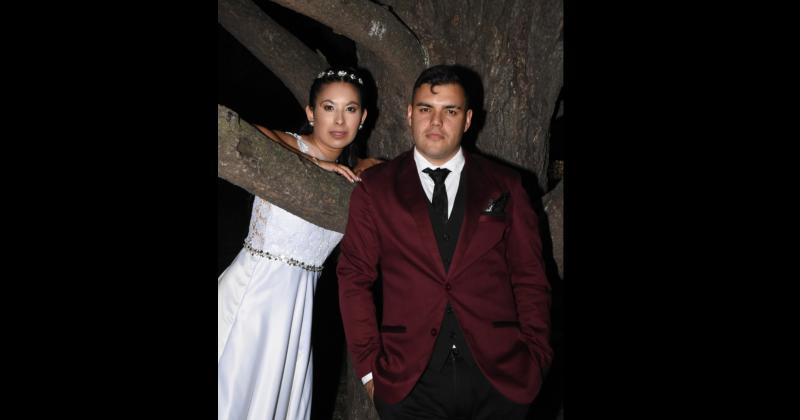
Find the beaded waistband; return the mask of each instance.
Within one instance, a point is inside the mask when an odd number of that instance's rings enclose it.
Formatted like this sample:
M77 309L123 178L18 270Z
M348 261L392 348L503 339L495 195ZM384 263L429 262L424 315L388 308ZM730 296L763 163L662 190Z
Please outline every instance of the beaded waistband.
M265 251L253 248L247 239L243 244L246 250L253 255L285 263L292 266L296 266L308 271L315 272L320 272L323 270L323 266L314 266L283 255L275 255Z

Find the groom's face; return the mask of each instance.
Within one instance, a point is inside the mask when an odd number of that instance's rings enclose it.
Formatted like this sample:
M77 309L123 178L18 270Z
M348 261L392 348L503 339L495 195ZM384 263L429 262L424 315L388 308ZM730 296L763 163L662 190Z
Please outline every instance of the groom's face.
M472 115L472 110L466 110L466 100L463 88L459 85L451 83L439 85L433 87L429 84L424 84L418 87L414 94L412 102L408 107L407 117L416 148L428 161L435 165L440 165L446 162L457 152L460 146L462 136L470 126Z

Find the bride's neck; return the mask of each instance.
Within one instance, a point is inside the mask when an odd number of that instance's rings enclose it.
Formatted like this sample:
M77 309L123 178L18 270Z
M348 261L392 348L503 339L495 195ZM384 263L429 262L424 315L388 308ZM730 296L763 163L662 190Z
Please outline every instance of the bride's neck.
M330 150L326 150L322 147L320 145L316 138L315 139L312 133L305 142L309 144L309 153L316 158L324 161L335 162L341 154L341 150L335 150L337 149Z

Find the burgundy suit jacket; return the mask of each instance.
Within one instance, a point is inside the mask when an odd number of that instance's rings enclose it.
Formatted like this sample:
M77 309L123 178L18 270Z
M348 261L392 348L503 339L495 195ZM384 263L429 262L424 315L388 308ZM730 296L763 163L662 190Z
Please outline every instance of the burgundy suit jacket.
M340 304L348 348L359 378L372 371L376 396L387 403L397 403L408 394L428 364L448 300L462 328L465 340L479 368L494 387L512 401L523 404L532 402L540 388L544 372L552 361L552 352L549 342L550 314L550 287L545 275L536 216L516 172L475 155L465 154L464 178L465 214L449 271L445 272L428 213L428 202L417 174L412 150L365 172L351 196L348 220L337 268ZM379 270L383 280L383 320L377 320L372 294L372 287ZM483 214L489 203L506 191L510 194L502 214Z

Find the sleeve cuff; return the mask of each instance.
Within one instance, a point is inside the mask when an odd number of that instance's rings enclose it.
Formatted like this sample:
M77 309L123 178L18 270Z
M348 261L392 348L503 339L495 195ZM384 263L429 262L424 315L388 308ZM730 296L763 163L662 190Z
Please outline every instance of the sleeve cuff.
M365 384L372 380L372 372L369 372L361 378L362 384L366 385Z

